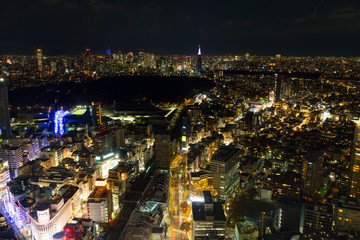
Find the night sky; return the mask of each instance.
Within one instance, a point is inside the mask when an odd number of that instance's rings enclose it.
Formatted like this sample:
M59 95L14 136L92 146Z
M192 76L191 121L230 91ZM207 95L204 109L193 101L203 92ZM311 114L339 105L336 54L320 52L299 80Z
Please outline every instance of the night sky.
M197 44L201 43L204 55L215 55L242 54L246 52L257 55L274 55L278 53L289 56L360 56L360 1L356 0L328 0L320 1L314 0L292 1L263 0L205 1L196 0L190 1L180 1L146 0L140 1L98 0L2 0L0 15L1 25L0 54L33 54L34 47L42 47L45 55L70 54L80 54L87 45L94 53L105 54L105 48L109 46L113 50L131 51L141 48L156 54L197 54Z

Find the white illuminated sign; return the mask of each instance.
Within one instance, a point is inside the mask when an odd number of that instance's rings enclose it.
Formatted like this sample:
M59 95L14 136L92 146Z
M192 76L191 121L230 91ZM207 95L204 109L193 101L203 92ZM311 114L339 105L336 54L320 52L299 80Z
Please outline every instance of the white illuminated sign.
M111 153L104 155L103 158L108 158L114 155L114 153Z

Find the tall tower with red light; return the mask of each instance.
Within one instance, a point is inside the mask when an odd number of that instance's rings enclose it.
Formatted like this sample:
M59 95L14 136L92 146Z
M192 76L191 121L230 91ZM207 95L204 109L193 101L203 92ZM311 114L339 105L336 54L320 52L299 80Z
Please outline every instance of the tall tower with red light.
M201 48L199 44L199 46L197 58L197 74L200 75L202 71L202 59Z
M83 69L88 73L90 72L91 64L91 53L90 48L86 47L85 50L86 51L82 54L83 56L83 65L84 63Z

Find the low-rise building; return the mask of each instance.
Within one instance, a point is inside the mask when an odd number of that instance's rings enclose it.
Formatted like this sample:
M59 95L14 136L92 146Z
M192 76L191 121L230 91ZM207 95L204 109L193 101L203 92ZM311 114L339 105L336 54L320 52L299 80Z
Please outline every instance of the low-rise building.
M90 217L94 222L103 223L107 223L111 217L112 211L113 211L111 195L111 191L106 188L107 187L101 186L99 186L94 189L88 198L87 205L88 209L88 213Z
M245 220L247 221L236 223L235 226L235 239L240 240L257 240L259 236L259 231L258 227L256 223L248 220Z
M60 197L50 200L39 203L34 207L30 215L31 220L31 229L33 238L37 240L45 240L52 239L54 234L62 230L67 223L76 211L79 205L79 188L72 186L68 186L67 190L64 192L63 197Z

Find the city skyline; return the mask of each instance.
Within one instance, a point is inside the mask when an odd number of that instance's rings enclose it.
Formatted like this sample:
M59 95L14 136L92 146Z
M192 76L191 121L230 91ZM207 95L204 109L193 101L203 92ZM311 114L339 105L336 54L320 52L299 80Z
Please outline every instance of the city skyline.
M38 0L26 1L9 1L0 8L0 19L3 23L0 47L0 240L120 240L140 239L149 240L245 240L302 239L352 240L360 238L360 83L360 1L346 1L324 0L291 2L287 1L194 1Z
M0 56L36 56L36 51L41 49L44 57L71 56L80 56L84 54L89 51L91 55L98 56L106 56L109 54L113 55L116 54L124 54L133 53L131 54L148 53L153 54L156 56L162 56L166 57L179 56L194 57L198 56L198 45L204 46L200 43L195 43L194 48L192 52L190 50L184 53L179 53L175 52L170 54L161 54L157 52L150 51L150 49L138 48L121 48L123 49L112 48L111 46L107 46L101 49L99 48L92 48L88 46L85 46L76 50L76 52L60 53L62 52L56 53L52 52L51 49L47 49L40 46L35 46L27 50L23 53L10 52L6 53L1 53ZM297 57L304 58L308 57L313 58L360 58L360 55L300 55L284 55L279 52L275 52L267 54L255 54L251 52L247 51L241 52L233 52L218 54L212 54L205 51L204 55L202 50L202 57L226 57L243 56L270 57L274 57L278 56L283 57Z

